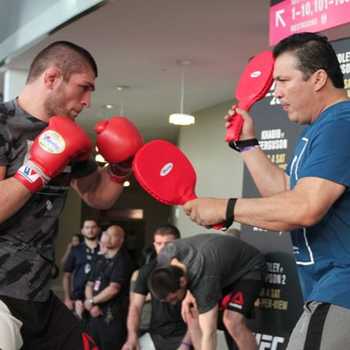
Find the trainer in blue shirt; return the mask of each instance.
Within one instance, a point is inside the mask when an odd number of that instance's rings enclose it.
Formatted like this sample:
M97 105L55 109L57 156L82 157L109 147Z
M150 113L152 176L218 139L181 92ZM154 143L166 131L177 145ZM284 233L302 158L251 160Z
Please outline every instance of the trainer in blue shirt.
M348 349L350 342L350 134L350 104L344 85L344 78L335 52L326 38L313 33L299 33L286 38L275 46L273 53L276 60L273 74L275 82L275 95L288 115L289 121L307 126L298 141L292 158L286 173L271 162L260 148L255 136L253 119L243 110L236 108L226 117L226 127L230 125L232 115L237 111L245 119L240 141L236 145L263 198L215 199L202 198L186 203L184 210L194 221L202 225L211 225L225 221L231 224L233 220L241 223L255 226L274 231L292 231L293 248L305 302L304 310L291 335L287 350L318 349Z

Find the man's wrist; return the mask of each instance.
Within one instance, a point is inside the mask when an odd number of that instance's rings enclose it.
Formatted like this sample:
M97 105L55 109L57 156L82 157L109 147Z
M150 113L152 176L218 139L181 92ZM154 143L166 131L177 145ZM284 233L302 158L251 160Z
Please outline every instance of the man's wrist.
M224 226L227 230L233 223L235 218L234 217L234 210L236 205L237 199L238 198L230 198L229 200L228 198L226 209L226 215L224 225Z
M92 306L96 305L95 300L94 302L94 297L87 299L87 302Z
M112 181L117 183L122 184L130 178L131 174L131 169L128 169L124 171L124 168L122 171L118 171L118 169L116 165L109 165L107 169L107 171Z
M253 138L249 139L236 141L232 141L229 143L230 147L237 151L238 152L245 152L255 148L257 148L259 147L259 143L257 139L256 138Z

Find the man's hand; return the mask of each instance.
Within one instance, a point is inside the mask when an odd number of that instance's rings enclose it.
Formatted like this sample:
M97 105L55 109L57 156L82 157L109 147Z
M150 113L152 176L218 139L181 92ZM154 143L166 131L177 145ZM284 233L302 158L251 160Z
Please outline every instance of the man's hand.
M233 105L231 109L229 110L227 115L224 117L225 121L225 127L228 128L231 126L231 122L237 112L242 117L244 121L242 131L240 137L240 141L250 139L256 138L254 122L252 118L249 113L239 108L236 108L236 105Z
M85 308L84 309L84 304L82 300L76 300L75 303L75 311L76 315L80 318L82 318L83 313Z
M92 309L93 305L94 304L92 304L90 299L86 299L84 302L84 306L86 310L90 311Z
M88 311L90 311L90 315L94 318L96 318L102 315L103 314L101 308L100 310L99 306L95 305L93 306L92 306L90 310Z
M193 309L197 310L197 306L195 298L189 290L188 289L185 297L182 302L181 308L181 312L183 320L186 322L188 317L193 317L192 312Z
M68 309L73 311L74 307L74 301L69 298L65 298L64 301L64 303Z
M185 214L191 218L191 220L200 225L205 226L210 226L221 223L225 222L226 218L227 199L211 198L197 198L197 199L187 202L183 207Z
M140 347L137 335L131 336L128 335L127 341L126 342L123 346L121 350L140 350Z

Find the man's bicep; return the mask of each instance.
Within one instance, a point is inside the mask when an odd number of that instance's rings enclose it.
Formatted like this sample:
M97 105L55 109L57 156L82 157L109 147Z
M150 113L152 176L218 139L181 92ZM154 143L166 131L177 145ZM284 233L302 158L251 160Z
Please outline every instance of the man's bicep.
M138 309L142 309L143 306L145 302L146 297L145 295L133 292L131 294L131 299L130 297L131 302L130 306Z
M315 177L306 177L299 180L297 184L293 190L296 194L302 197L304 201L307 201L308 206L310 214L318 216L321 218L326 214L329 209L335 202L344 192L346 188L345 185L340 184L323 178Z

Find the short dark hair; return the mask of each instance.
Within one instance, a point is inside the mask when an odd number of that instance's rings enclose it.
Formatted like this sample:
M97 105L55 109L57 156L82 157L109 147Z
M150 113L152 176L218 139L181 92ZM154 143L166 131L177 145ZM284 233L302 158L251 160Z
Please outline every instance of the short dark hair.
M84 219L82 223L82 228L84 226L86 222L90 221L94 222L97 226L99 226L97 220L93 218L88 218Z
M329 42L327 36L321 36L314 33L305 32L294 34L282 40L274 47L273 54L275 58L286 52L293 52L299 62L297 67L303 74L305 80L309 79L312 74L321 68L326 72L333 84L337 88L344 88L344 79L337 56L333 48Z
M172 235L177 239L181 238L181 236L180 232L177 227L171 224L164 224L159 226L158 226L154 232L154 235L152 236L159 235Z
M180 267L176 266L169 265L169 266L158 267L153 270L149 278L148 282L149 288L152 294L158 299L163 300L171 293L175 292L181 288L180 283L180 278L184 276L184 272Z
M54 65L62 71L64 80L68 81L72 73L81 72L86 65L90 66L96 77L98 76L98 71L96 62L92 55L85 49L71 42L65 41L57 41L44 48L34 59L30 67L27 79L27 84L38 78L50 65Z

